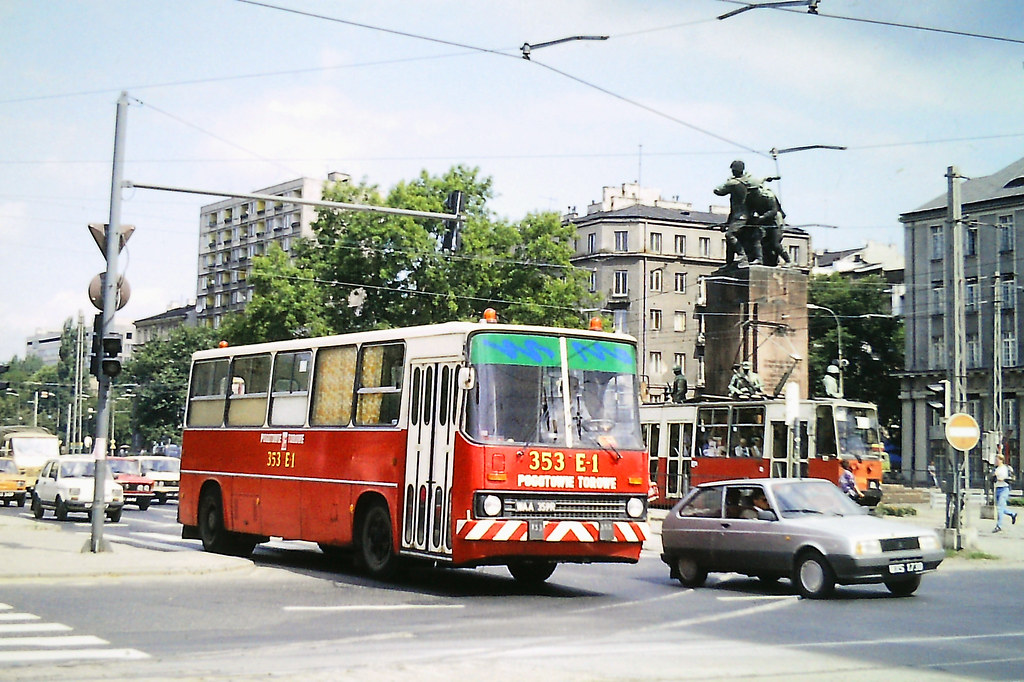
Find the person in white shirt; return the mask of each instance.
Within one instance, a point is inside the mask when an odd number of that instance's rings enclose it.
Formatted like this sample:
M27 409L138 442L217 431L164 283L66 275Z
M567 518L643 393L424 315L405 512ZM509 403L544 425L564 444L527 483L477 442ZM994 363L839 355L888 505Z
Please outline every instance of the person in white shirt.
M1011 517L1011 523L1015 525L1017 518L1017 513L1008 511L1007 506L1007 501L1009 496L1010 486L1009 480L1010 476L1010 472L1009 468L1005 463L1004 456L1000 453L996 458L996 466L992 475L994 483L996 510L995 514L996 520L996 525L992 533L996 533L1001 531L1001 520L1004 514Z

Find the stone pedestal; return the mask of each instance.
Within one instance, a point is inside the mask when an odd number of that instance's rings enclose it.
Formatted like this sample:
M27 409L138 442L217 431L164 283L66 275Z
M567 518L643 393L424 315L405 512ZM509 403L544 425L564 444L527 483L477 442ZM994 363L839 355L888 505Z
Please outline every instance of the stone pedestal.
M800 397L806 399L809 395L807 361L808 336L807 313L807 275L798 269L755 265L748 267L726 266L716 271L706 279L706 304L704 312L706 395L727 396L733 365L748 360L759 375L768 395L781 394L785 382L795 382L800 388Z

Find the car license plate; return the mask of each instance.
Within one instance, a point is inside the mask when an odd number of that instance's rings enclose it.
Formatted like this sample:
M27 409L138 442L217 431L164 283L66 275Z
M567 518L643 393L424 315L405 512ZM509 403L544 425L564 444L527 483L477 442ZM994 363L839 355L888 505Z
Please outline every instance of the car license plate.
M919 573L924 571L924 566L923 562L904 562L906 563L889 564L889 574L896 574Z

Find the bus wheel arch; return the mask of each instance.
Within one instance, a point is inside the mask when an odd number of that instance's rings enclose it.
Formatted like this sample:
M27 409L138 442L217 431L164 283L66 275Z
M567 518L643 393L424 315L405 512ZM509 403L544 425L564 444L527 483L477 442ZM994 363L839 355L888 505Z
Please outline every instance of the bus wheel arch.
M353 531L353 539L357 566L374 577L382 579L392 576L398 568L398 556L395 550L395 536L392 517L386 499L377 493L366 493L359 498L354 516Z
M225 523L223 497L220 486L215 481L207 481L203 485L200 493L197 514L198 533L205 551L221 554L248 557L258 543L258 537L229 531Z

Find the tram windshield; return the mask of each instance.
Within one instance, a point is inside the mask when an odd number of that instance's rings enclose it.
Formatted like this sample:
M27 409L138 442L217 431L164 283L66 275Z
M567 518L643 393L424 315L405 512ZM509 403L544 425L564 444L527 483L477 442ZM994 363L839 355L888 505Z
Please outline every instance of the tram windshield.
M876 410L872 407L832 405L817 407L817 436L818 454L861 458L879 458L881 450L881 444Z
M477 379L468 397L466 425L467 436L481 442L496 443L546 444L565 447L631 449L643 449L639 423L635 349L628 343L595 339L502 333L479 333L471 339L470 358Z

